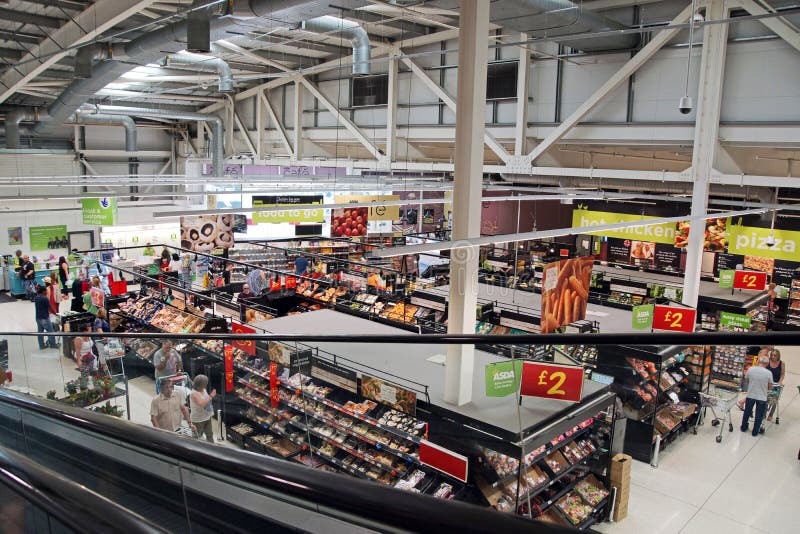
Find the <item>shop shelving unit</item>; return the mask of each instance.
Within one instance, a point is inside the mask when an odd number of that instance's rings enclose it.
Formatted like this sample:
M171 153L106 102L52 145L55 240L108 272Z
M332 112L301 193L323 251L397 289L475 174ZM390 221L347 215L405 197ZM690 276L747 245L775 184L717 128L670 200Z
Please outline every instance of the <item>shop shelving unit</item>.
M624 444L624 452L641 461L654 462L660 450L667 446L675 437L690 427L696 412L696 390L688 380L690 372L684 364L687 352L686 347L674 346L659 347L655 346L598 346L596 370L600 373L614 377L613 387L624 404L624 410L627 420Z

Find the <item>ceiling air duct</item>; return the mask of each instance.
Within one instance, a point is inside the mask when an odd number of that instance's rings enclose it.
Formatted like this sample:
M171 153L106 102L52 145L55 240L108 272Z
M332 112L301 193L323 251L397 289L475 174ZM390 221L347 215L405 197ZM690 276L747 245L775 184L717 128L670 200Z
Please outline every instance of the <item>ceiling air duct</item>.
M340 34L351 42L353 49L353 75L357 76L370 75L370 44L368 34L359 24L336 17L330 16L323 16L314 19L303 21L299 27L304 30L315 33L323 34L335 32Z
M194 65L201 68L211 68L215 69L219 76L219 91L222 93L231 93L235 92L235 85L231 69L227 62L219 58L190 54L177 54L165 57L164 66L172 64L187 64Z

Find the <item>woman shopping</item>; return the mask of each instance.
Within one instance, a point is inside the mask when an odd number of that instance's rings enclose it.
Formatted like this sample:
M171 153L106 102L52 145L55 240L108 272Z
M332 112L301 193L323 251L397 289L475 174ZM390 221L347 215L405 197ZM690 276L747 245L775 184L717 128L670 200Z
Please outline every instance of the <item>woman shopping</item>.
M80 336L75 338L73 342L75 359L78 365L82 377L86 377L92 374L97 369L97 359L93 351L94 343L91 337L87 336ZM89 333L93 332L92 323L87 323L84 328L84 333Z
M199 374L194 378L193 389L190 395L190 421L196 428L196 433L197 437L202 439L204 433L206 437L206 441L214 443L212 423L211 419L213 412L213 399L216 395L216 390L212 389L210 395L207 391L208 381L207 375Z
M773 383L783 386L786 370L786 364L781 359L781 355L779 349L773 349L769 354L769 362L767 369L773 374ZM767 419L768 421L772 421L774 415L777 407L777 402L771 402L769 408Z

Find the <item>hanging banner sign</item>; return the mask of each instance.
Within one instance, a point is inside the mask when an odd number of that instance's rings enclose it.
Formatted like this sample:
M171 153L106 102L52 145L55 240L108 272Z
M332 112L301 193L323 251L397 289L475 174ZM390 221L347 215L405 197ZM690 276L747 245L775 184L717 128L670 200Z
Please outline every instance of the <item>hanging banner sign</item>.
M622 228L615 230L602 230L595 232L587 231L586 234L594 234L609 237L667 244L674 244L676 232L675 223L663 223L644 226ZM603 212L578 208L573 211L572 228L578 228L628 222L643 222L661 217L632 214Z
M468 458L421 438L419 448L419 459L421 463L429 466L466 483L468 476Z
M324 208L316 208L292 209L292 206L323 204L323 195L283 195L281 196L253 196L252 204L254 209L261 207L286 207L286 210L275 210L259 212L253 212L252 219L254 223L324 223Z
M728 253L733 254L758 257L797 261L800 239L800 231L787 230L742 226L738 224L732 224L729 218L728 223Z
M588 299L589 283L594 259L594 255L585 257L563 260L549 264L543 266L542 305L542 314L540 328L541 333L550 333L563 326L585 318Z
M693 332L695 327L696 317L696 310L689 308L665 306L655 305L654 311L652 328L656 330L662 330L686 332Z
M736 272L735 270L719 270L719 286L722 288L732 288L734 283L734 276Z
M279 386L279 381L277 377L277 373L278 365L274 362L270 362L269 373L270 395L270 403L272 408L277 408L279 404L280 399Z
M576 402L581 402L584 378L584 372L583 367L531 362L525 361L523 367L520 395Z
M365 204L386 201L396 201L400 200L400 196L396 195L336 195L334 200L336 204ZM371 221L393 221L400 218L399 211L399 206L370 206L368 209L368 219Z
M83 224L89 225L112 226L117 224L118 214L118 208L116 198L108 197L90 198L81 200L82 208L82 220Z
M234 388L233 347L230 345L225 345L224 348L225 381L225 389L226 393L232 392Z
M505 361L486 365L485 370L486 397L504 397L517 391L521 382L522 374L522 361Z
M232 342L232 346L241 350L247 354L252 356L256 356L256 348L254 340L236 340ZM256 330L250 327L231 321L231 328L233 334L255 334Z
M733 282L733 288L737 289L741 289L761 291L765 290L767 282L767 273L763 272L746 271L740 270L735 272Z
M638 306L634 306L632 310L632 329L650 329L653 323L654 305L642 305Z

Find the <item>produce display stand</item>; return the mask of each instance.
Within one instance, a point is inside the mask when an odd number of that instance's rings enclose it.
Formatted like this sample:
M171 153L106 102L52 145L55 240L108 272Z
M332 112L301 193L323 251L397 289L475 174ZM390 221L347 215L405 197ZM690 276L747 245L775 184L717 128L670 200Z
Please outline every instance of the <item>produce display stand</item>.
M606 386L586 381L582 401L575 404L536 398L523 398L518 415L514 398L484 397L483 373L475 373L475 395L471 403L458 407L443 401L444 368L436 362L442 346L377 344L314 343L295 350L310 353L313 366L318 356L334 366L327 382L312 370L310 383L300 384L304 374L295 372L280 380L278 407L270 405L268 362L263 347L254 357L238 352L235 360L240 371L238 386L243 403L238 424L233 418L228 425L233 440L255 450L274 447L280 456L417 491L436 493L443 482L451 486L454 498L480 502L507 511L540 515L582 528L607 517L607 473L612 432L614 396ZM403 334L397 328L330 310L323 310L313 313L264 321L263 328L275 334ZM466 485L419 462L419 442L425 437L438 446L468 458L469 474ZM378 375L399 398L416 393L413 415L392 413L387 408L364 397L365 377ZM381 448L394 459L379 455L351 431L361 424L367 425L367 440L391 439ZM508 360L476 349L476 370L490 363ZM523 474L495 470L495 465L524 461ZM509 485L515 480L525 490L512 495ZM350 385L337 387L341 380ZM393 424L406 429L398 432Z
M697 390L693 389L688 379L691 372L685 363L688 352L687 347L673 346L622 346L606 345L598 347L596 371L614 377L613 387L624 404L624 410L627 420L623 451L635 459L657 465L659 453L680 434L691 428L697 413Z

